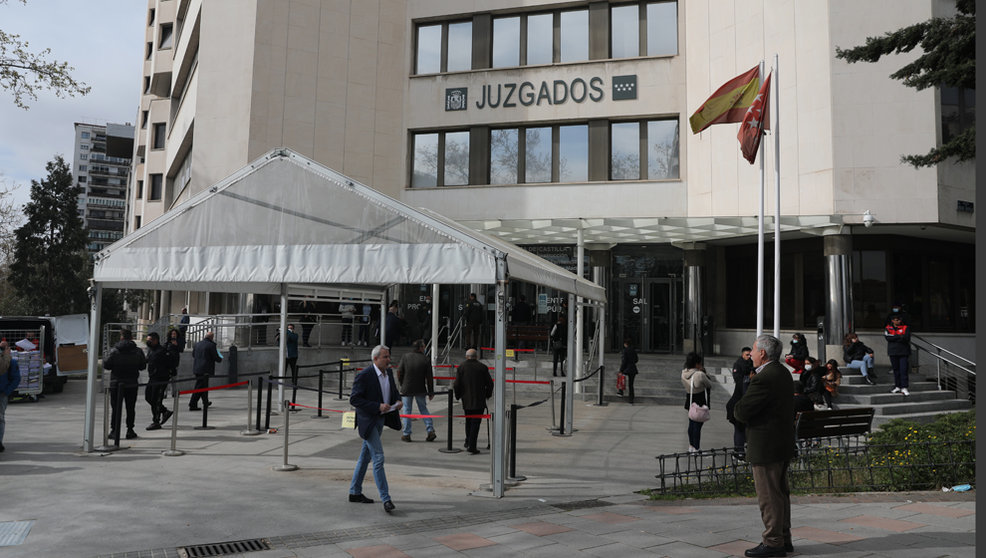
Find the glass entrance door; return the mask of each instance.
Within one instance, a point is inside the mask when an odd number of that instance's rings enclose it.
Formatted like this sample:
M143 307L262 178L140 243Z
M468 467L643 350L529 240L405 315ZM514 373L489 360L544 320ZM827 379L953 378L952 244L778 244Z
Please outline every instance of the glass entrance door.
M643 352L656 352L671 353L676 349L679 339L679 322L680 288L675 279L624 279L620 281L619 317L621 326L620 346L623 338L630 338L636 347Z

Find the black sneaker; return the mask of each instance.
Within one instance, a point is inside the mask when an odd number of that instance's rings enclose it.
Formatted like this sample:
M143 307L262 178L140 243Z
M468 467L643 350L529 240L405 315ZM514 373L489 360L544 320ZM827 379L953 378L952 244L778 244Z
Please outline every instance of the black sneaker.
M146 430L151 431L158 430L162 428L160 423L158 422L152 422L148 427L147 425Z
M6 449L5 448L1 442L0 444L0 452L2 452Z
M172 417L173 413L173 411L169 410L164 410L162 414L161 421L159 422L164 423L165 423Z
M108 439L110 440L114 440L118 437L118 433L115 431L110 431L108 435Z
M864 379L869 385L876 385L876 382L869 376L865 376Z
M137 439L138 437L137 433L135 432L133 428L128 428L126 435L126 439Z

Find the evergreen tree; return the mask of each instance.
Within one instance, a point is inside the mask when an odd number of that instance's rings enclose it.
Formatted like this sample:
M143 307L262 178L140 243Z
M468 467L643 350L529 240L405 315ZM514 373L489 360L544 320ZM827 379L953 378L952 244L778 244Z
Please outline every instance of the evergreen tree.
M69 167L59 154L45 166L49 174L43 181L31 180L31 200L23 207L27 222L15 231L16 241L10 272L10 281L19 297L36 313L56 315L88 312L87 286L92 269L86 248L87 232L78 213L78 199L83 189L74 185Z
M836 57L851 63L860 61L877 62L883 55L905 53L920 46L924 53L912 62L906 65L890 76L917 90L944 86L975 90L975 0L956 0L957 14L947 18L938 17L888 33L881 37L868 37L864 45L848 49L836 48ZM970 123L969 127L949 139L940 146L932 149L925 155L904 155L901 160L917 167L932 166L953 156L959 161L975 160L975 126Z

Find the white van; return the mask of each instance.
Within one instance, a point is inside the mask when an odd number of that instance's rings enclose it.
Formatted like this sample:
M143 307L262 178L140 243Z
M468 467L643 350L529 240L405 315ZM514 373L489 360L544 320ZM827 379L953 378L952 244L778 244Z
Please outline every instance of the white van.
M11 347L24 338L40 345L44 362L51 365L44 375L42 393L60 393L69 375L84 374L88 371L88 355L89 317L86 313L62 316L26 317L22 316L0 317L0 340L6 339Z

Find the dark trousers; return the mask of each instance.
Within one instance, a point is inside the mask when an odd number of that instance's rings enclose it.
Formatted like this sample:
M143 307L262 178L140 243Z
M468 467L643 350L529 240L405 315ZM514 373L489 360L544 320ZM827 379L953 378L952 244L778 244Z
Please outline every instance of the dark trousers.
M733 435L734 447L738 453L743 454L745 453L746 438L745 431L745 425L737 424L733 423L734 431Z
M628 402L633 405L635 396L634 387L634 383L636 374L626 374L627 378Z
M467 449L476 449L478 436L482 422L482 418L466 418L466 443ZM464 415L482 415L485 409L464 409Z
M783 547L786 541L791 541L791 516L790 493L787 475L789 464L787 460L763 464L754 464L752 468L758 502L765 530L762 535L763 544L773 547Z
M196 407L200 401L205 405L209 404L208 392L203 392L199 393L193 393L189 401L189 407L192 408ZM209 376L205 373L200 375L196 375L196 380L194 385L194 389L203 389L209 387Z
M464 337L467 349L472 348L479 350L480 346L480 340L481 324L466 324L464 327Z
M150 406L154 423L159 423L162 415L168 411L164 405L163 402L168 385L166 380L155 380L151 379L145 389L145 399Z
M901 356L890 356L895 386L899 388L908 388L909 386L908 378L909 372L909 358L906 354Z
M558 376L558 370L560 364L561 366L561 375L564 376L565 372L564 363L567 357L567 347L557 348L553 349L553 376Z
M696 449L700 449L700 444L701 430L704 423L694 421L689 418L688 431L689 445Z
M135 427L135 407L138 391L138 378L124 379L111 378L110 387L110 397L112 410L111 419L111 430L119 430L121 419L119 404L120 390L122 390L123 401L126 407L126 424L129 430Z
M342 334L341 343L348 344L353 342L353 328L354 318L348 318L344 317L343 319Z

